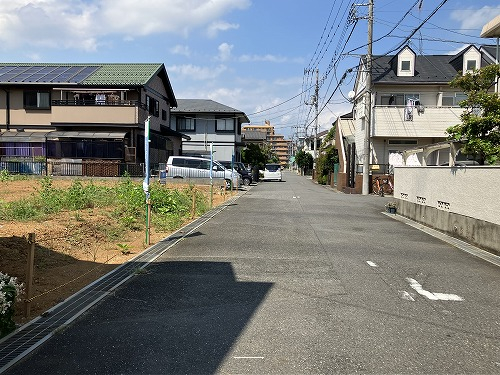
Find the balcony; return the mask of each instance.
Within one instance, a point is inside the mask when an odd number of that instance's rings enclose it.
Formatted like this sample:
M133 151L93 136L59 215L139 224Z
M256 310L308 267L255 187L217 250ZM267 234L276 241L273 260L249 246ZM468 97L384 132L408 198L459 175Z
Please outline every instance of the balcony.
M431 138L436 137L441 138L446 136L445 132L448 127L455 125L461 122L460 116L465 110L459 107L439 107L425 106L420 108L412 106L410 112L406 106L374 106L374 113L373 126L371 134L374 137L427 137Z
M147 116L147 112L144 104L138 101L132 100L119 100L112 102L98 102L94 100L90 101L82 100L53 100L51 110L52 114L51 123L64 123L119 124L135 124L144 120Z

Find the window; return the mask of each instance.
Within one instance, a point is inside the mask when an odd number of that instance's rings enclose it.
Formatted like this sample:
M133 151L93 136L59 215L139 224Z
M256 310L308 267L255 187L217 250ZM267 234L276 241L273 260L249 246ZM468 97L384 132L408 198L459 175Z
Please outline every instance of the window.
M381 99L380 104L383 105L404 105L404 95L402 94L384 94L386 95L381 95Z
M406 105L408 102L408 100L419 101L419 94L412 93L414 94L404 94L404 104Z
M476 69L476 60L467 60L466 67L467 67L467 71L472 71Z
M57 158L75 158L98 159L123 159L124 155L123 141L102 140L92 139L79 139L81 140L47 141L47 156Z
M50 91L36 91L24 91L24 108L39 109L50 109Z
M198 168L199 169L211 170L210 169L210 161L208 160L201 160L203 161L199 161Z
M234 132L234 119L230 118L222 118L216 120L216 131L227 132Z
M408 99L412 99L416 101L420 101L419 100L420 95L415 93L404 94L400 93L395 93L391 94L382 94L380 98L380 104L383 105L393 105L402 106L407 105L408 101Z
M401 62L401 70L404 71L410 71L410 61L408 60L406 60Z
M444 94L442 98L442 106L458 106L460 102L466 99L467 97L465 94L461 93L447 93L449 94Z
M149 96L146 96L146 106L149 113L150 114L156 117L160 116L159 115L159 101Z
M162 110L162 120L166 121L167 119L167 111L163 109Z
M177 131L182 132L194 132L196 129L195 123L195 119L193 118L188 118L181 117L177 118Z

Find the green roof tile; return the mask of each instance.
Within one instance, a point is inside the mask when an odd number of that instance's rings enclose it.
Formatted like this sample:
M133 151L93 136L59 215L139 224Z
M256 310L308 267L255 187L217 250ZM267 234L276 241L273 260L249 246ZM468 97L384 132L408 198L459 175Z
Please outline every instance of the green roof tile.
M81 82L84 85L143 85L147 83L160 68L162 64L155 63L153 64L102 64L100 68Z
M91 63L87 64L79 63L0 63L0 83L47 83L93 85L122 85L139 86L147 84L152 77L162 68L162 63Z

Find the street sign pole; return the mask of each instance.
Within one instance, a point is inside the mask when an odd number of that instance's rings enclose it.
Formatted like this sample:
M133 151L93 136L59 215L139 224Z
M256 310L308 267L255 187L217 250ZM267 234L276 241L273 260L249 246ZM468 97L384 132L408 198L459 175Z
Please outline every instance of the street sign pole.
M150 245L150 221L151 207L149 187L150 173L149 147L149 141L150 119L149 115L145 122L144 133L144 137L145 141L144 145L145 155L145 178L143 182L143 189L145 194L146 210L146 245Z

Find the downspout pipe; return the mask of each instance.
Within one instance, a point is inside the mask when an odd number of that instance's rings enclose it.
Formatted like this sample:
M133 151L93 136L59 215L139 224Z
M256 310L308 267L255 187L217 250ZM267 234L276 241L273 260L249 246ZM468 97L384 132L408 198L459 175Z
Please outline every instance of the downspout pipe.
M6 130L9 131L10 131L10 93L7 89L3 88L6 94Z

